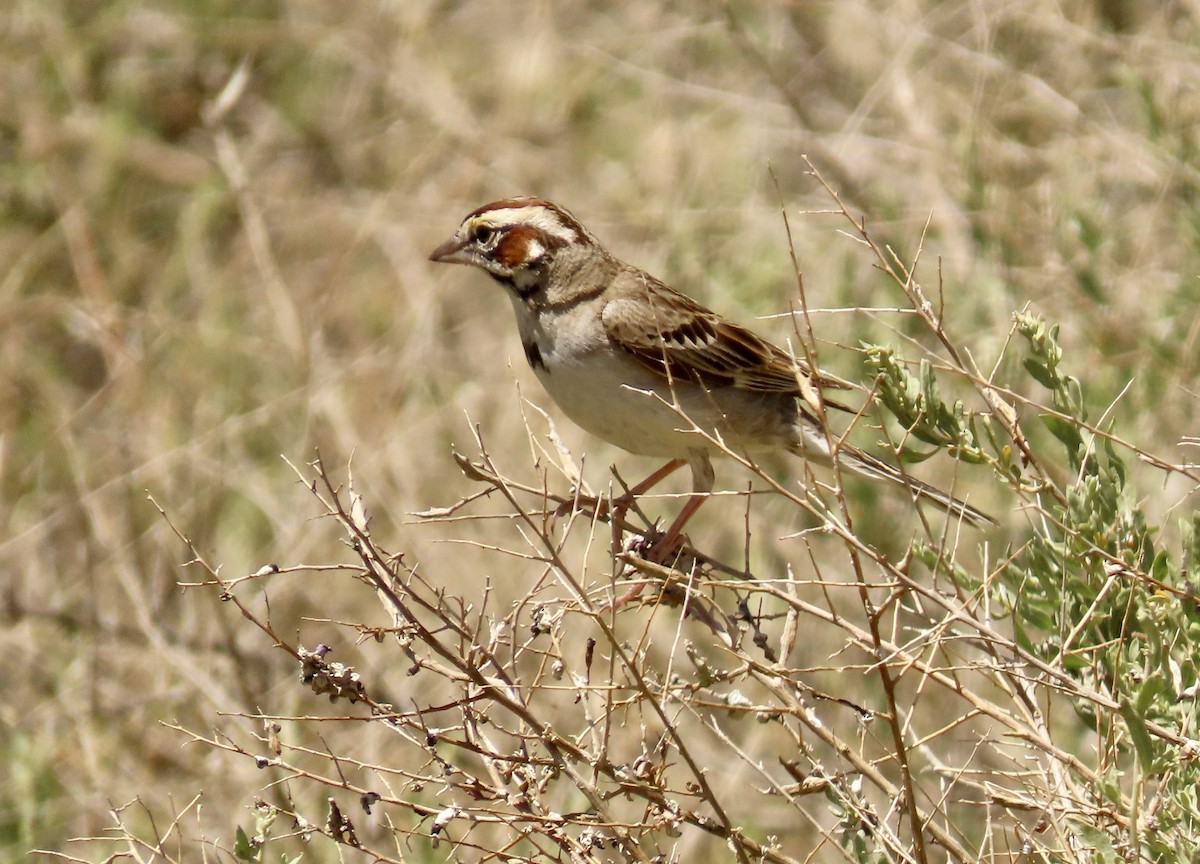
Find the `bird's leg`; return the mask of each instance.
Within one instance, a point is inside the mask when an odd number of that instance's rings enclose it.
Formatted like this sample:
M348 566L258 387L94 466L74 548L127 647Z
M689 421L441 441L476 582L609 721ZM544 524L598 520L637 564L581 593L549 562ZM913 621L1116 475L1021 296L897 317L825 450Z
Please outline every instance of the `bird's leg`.
M673 460L653 474L619 500L627 501L625 511L636 497L680 467L686 462L690 463L693 477L693 492L668 529L660 536L655 538L647 556L653 563L666 565L678 553L684 527L710 495L715 479L711 461L705 452L697 451L687 460ZM613 602L613 609L617 608L640 595L646 584L640 581ZM612 523L614 540L613 555L619 554L622 519L618 519L616 509Z
M711 461L705 453L697 450L689 461L692 469L693 491L667 530L660 535L654 538L648 557L655 563L670 566L674 563L673 559L679 552L684 540L683 531L685 526L711 494L715 479Z
M668 462L613 501L612 516L610 522L613 534L613 544L612 549L614 556L621 552L621 537L626 515L638 498L688 462L684 459L674 459Z
M673 459L621 495L611 501L612 522L616 525L622 524L627 513L639 497L688 462L684 459ZM609 504L593 496L581 496L562 503L555 512L555 517L561 517L575 510L589 508L602 519L610 513Z
M687 523L709 497L710 493L706 491L693 493L688 499L673 522L663 534L655 539L650 554L650 559L657 563L667 565L668 559L678 551L677 547L683 535L683 529Z

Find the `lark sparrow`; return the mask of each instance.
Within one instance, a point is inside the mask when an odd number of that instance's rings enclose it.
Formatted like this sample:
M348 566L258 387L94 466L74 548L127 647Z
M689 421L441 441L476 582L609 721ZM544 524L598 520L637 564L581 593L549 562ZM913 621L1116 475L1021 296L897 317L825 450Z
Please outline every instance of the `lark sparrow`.
M683 464L691 465L694 493L660 542L669 546L714 486L711 456L723 447L744 454L784 450L821 465L837 465L859 475L889 481L975 525L996 524L987 514L825 432L815 409L817 389L847 389L849 384L817 370L739 325L730 322L638 268L616 258L567 210L542 198L524 197L495 201L468 214L452 237L431 253L431 261L474 265L504 286L514 309L525 356L543 386L562 411L583 429L630 452L672 460L633 490L639 494ZM823 406L853 412L849 407L827 397Z

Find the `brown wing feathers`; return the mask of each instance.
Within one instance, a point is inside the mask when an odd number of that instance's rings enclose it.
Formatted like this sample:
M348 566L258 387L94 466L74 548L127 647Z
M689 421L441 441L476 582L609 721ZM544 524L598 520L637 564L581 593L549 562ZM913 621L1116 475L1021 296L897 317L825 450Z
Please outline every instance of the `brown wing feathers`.
M647 286L650 304L656 312L652 317L624 314L619 306L606 310L603 318L609 337L640 362L663 375L696 381L710 387L734 387L747 390L801 395L792 358L779 348L739 325L728 322L686 297L659 283ZM837 379L823 375L813 376L803 361L798 359L799 369L822 388L847 389L851 386ZM852 410L836 403L829 402L830 407Z

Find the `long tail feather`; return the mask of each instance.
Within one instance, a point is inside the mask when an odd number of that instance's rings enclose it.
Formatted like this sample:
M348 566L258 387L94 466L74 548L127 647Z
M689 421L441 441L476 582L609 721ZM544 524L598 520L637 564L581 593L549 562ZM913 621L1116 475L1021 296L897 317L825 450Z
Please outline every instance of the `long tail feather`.
M995 526L999 524L994 518L945 492L935 487L902 473L899 469L856 448L843 444L838 453L840 465L863 476L885 480L907 488L915 494L954 516L960 517L976 527Z

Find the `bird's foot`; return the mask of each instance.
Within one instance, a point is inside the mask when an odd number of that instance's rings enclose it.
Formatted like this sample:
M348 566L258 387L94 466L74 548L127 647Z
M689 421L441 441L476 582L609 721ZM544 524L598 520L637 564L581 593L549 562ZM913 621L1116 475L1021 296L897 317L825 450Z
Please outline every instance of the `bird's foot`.
M628 551L623 556L631 571L641 577L635 581L630 589L603 608L615 610L639 597L642 604L683 608L683 617L701 622L732 646L736 640L736 622L724 613L714 601L696 590L695 580L700 574L700 556L683 537L674 544L657 548L671 552L671 564L663 564L652 560L655 550L654 546L644 547L645 539L638 536L630 542ZM648 549L645 556L637 554L638 545ZM653 590L646 596L642 596L648 587Z
M669 532L664 532L655 525L645 533L633 535L627 543L625 551L652 563L680 572L686 573L692 571L696 560L688 536L676 533L672 536Z
M694 571L698 565L698 558L686 535L670 535L655 526L643 534L635 534L628 539L619 557L628 563L627 574L638 573L645 578L640 579L624 594L614 600L610 608L617 609L640 596L650 582L655 581L661 583L663 599L670 605L678 589L672 583Z

